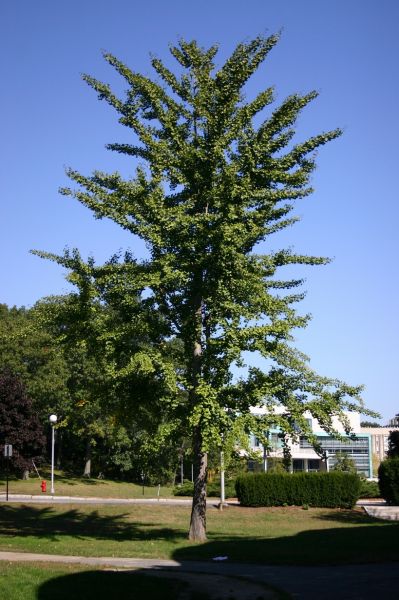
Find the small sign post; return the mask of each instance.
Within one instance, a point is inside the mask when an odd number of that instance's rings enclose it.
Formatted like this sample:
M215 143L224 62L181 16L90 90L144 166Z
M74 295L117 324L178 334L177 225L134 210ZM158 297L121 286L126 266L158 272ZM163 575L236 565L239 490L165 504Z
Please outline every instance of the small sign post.
M7 468L6 469L6 501L8 501L9 493L9 461L12 456L12 445L10 444L5 444L4 447L4 456L7 460L6 461Z

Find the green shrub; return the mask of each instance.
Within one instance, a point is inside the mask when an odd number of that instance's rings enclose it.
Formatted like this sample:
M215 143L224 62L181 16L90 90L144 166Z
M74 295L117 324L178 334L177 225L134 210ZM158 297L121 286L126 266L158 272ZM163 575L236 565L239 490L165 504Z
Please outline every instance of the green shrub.
M347 453L343 452L337 452L335 455L335 463L333 469L335 471L347 472L351 473L355 473L357 472L355 463L353 459L349 457Z
M377 481L369 481L361 478L360 498L377 498L381 497L379 486Z
M173 495L176 496L193 496L194 487L193 483L189 481L186 481L182 484L178 485L173 488Z
M360 485L360 478L355 474L336 471L328 473L258 473L239 476L236 481L236 494L242 506L274 506L291 505L302 506L307 505L315 507L344 508L352 508L359 497Z
M399 458L392 458L383 461L380 465L378 470L379 482L379 488L382 496L389 505L399 505Z
M220 481L216 481L208 484L207 487L207 497L220 497ZM230 498L235 497L235 480L227 480L225 483L225 498Z
M187 481L182 484L174 487L173 492L174 496L193 496L194 487L193 482ZM207 497L220 497L220 481L214 481L207 484ZM235 480L228 480L225 484L225 498L235 497Z

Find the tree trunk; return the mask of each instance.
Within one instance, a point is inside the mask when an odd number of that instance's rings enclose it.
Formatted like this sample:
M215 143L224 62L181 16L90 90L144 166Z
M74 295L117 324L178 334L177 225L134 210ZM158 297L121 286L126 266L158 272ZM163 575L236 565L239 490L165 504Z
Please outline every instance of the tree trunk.
M206 492L207 470L207 453L202 451L202 437L200 427L195 430L193 443L195 472L194 483L194 490L190 526L189 535L189 539L195 541L206 541Z
M91 444L90 440L87 440L86 444L85 459L85 464L84 468L83 477L90 478L91 476Z
M191 517L189 533L189 539L195 541L206 541L206 493L207 471L207 453L202 450L203 439L201 427L201 422L196 427L193 434L194 476L194 488ZM198 291L193 298L193 302L195 329L194 343L191 368L192 388L189 394L189 402L193 408L201 401L198 397L196 391L200 382L202 374L202 348L204 328L203 315L203 306L201 294ZM201 290L203 274L201 273L197 278L196 284L197 290Z
M22 480L28 480L29 478L29 473L30 473L29 469L24 469L22 472Z

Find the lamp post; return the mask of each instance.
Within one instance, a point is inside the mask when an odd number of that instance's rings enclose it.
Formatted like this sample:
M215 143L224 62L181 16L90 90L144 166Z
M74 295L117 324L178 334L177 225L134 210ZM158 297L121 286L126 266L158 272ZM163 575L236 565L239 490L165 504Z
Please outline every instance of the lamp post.
M225 472L224 449L224 435L222 432L221 437L220 460L220 500L219 509L222 511L225 504Z
M51 494L55 495L54 494L54 427L57 421L57 416L53 414L48 417L52 427L52 437L51 458Z
M220 503L219 507L222 511L225 504L225 472L224 457L224 453L223 448L220 453L220 488L221 486L220 495Z

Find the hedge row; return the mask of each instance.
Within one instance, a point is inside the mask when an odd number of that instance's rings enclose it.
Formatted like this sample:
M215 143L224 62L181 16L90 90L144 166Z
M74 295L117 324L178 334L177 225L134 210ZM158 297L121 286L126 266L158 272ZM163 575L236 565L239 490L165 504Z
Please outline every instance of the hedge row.
M316 507L343 508L350 508L354 506L359 497L360 487L360 479L357 474L343 472L313 473L300 472L301 473L259 473L240 475L236 481L236 491L238 499L243 506L270 506L293 505L300 506L307 505Z
M389 505L399 505L399 458L393 458L385 460L381 463L378 470L379 484L381 495Z

